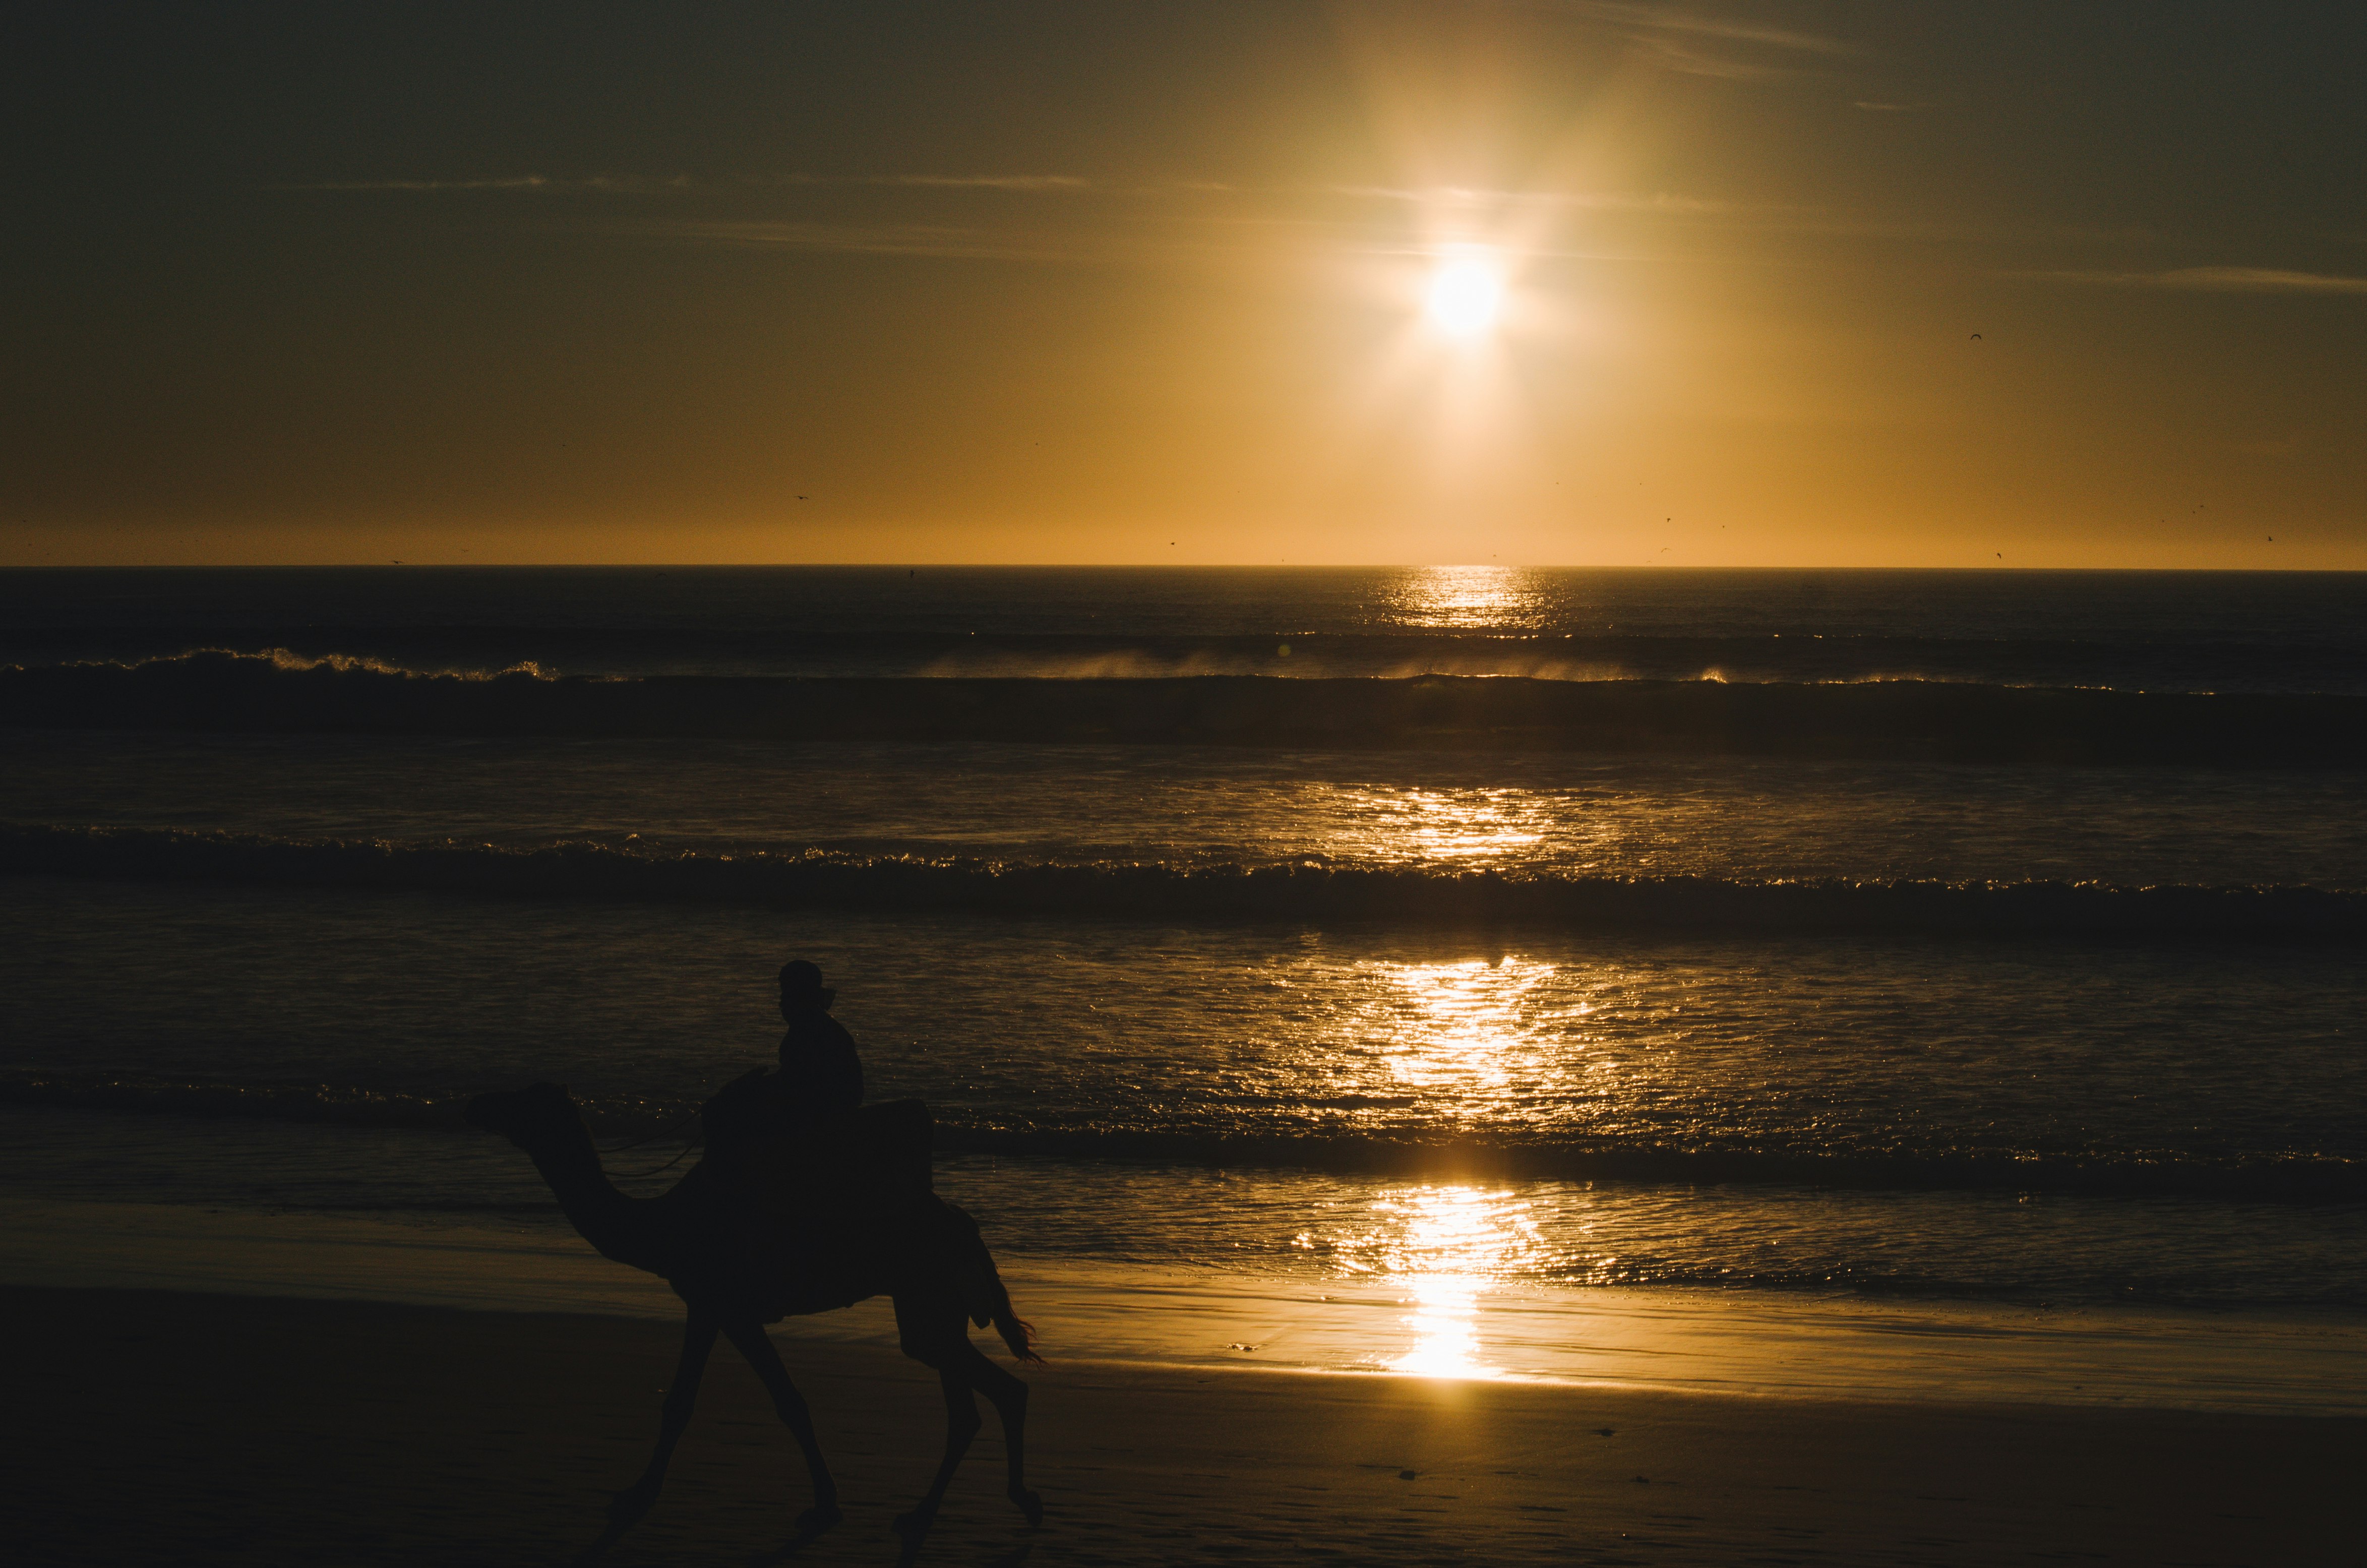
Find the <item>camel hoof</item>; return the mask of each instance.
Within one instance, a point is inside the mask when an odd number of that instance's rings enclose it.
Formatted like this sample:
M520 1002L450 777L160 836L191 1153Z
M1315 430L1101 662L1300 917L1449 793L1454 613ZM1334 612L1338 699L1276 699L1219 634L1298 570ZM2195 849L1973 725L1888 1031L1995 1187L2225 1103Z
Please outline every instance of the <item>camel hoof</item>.
M1008 1494L1011 1500L1022 1512L1026 1523L1031 1527L1040 1526L1044 1516L1044 1506L1039 1494L1034 1491L1020 1488L1012 1490Z
M891 1531L911 1545L917 1544L927 1532L934 1520L934 1511L923 1508L917 1508L912 1511L898 1515L891 1520Z
M800 1536L817 1535L842 1522L844 1516L839 1506L834 1503L818 1504L802 1512L794 1522L794 1528Z
M628 1527L638 1522L650 1512L655 1502L656 1493L654 1489L636 1485L615 1494L606 1511L607 1518L612 1526Z

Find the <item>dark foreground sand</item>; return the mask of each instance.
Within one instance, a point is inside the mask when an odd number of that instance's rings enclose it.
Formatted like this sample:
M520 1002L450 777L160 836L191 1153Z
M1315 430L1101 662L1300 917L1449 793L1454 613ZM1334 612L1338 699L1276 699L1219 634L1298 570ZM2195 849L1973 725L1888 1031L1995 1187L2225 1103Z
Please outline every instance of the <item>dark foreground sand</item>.
M1050 1510L1042 1529L1028 1531L999 1494L1002 1447L990 1422L921 1561L946 1564L1237 1562L1984 1563L2038 1561L2284 1566L2356 1562L2367 1421L2150 1412L1806 1403L1518 1385L1076 1365L1034 1374L1033 1476ZM149 1292L0 1288L12 1346L0 1466L0 1559L12 1563L537 1563L564 1561L593 1537L606 1494L638 1471L674 1355L674 1332L647 1322ZM607 1561L618 1566L778 1562L804 1490L793 1446L728 1347L719 1353L660 1507ZM846 1521L793 1559L820 1563L894 1562L889 1519L924 1483L943 1427L934 1383L908 1362L870 1347L783 1341L840 1474Z

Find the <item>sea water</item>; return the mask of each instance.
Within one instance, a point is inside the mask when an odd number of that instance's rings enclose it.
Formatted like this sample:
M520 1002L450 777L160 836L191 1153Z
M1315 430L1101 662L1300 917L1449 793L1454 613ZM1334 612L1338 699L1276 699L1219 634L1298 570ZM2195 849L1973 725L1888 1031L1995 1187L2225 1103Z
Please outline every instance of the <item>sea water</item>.
M562 1221L515 1151L459 1126L466 1095L544 1079L569 1083L606 1139L658 1138L611 1161L639 1191L673 1180L666 1130L772 1051L771 972L793 955L824 966L877 1096L927 1099L940 1125L940 1188L976 1212L1014 1277L1072 1281L1130 1268L1240 1299L1379 1300L1429 1360L1352 1335L1308 1363L1501 1370L1523 1352L1469 1331L1493 1303L1755 1303L1750 1310L2202 1312L2367 1326L2367 1093L2359 950L2367 930L2367 579L2346 575L1863 573L395 569L0 574L0 867L7 894L0 963L0 1180L13 1201L397 1220L415 1232L556 1235Z

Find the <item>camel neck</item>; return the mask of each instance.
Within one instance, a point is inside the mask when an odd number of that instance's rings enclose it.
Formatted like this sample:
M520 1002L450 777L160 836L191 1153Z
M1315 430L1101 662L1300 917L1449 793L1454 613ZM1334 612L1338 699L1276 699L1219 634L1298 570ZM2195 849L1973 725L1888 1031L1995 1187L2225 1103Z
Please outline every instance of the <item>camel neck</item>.
M638 1223L644 1203L622 1194L606 1176L588 1129L579 1119L528 1147L527 1151L576 1230L604 1256L653 1272L663 1272L647 1243L644 1225Z

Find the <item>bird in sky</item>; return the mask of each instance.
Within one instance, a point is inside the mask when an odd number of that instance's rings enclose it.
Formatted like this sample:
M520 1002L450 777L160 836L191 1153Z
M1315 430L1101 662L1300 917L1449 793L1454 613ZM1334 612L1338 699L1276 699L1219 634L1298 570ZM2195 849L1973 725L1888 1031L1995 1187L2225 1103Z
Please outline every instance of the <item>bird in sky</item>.
M1970 340L1977 341L1982 340L1983 335L1979 333L1975 333L1970 335Z

